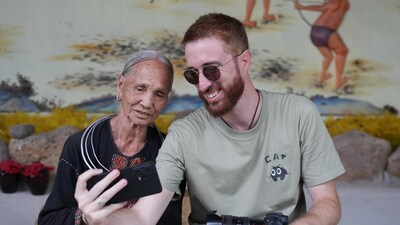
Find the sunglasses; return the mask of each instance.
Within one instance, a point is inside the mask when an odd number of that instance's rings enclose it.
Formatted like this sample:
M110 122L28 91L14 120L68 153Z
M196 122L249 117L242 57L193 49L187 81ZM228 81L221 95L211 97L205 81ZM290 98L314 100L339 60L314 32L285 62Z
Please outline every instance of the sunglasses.
M219 68L224 66L226 65L234 59L241 55L244 51L233 57L228 61L220 65L206 65L202 67L202 72L203 74L207 79L211 81L215 81L219 79L221 74ZM191 84L195 85L199 83L199 70L196 68L188 68L188 69L184 71L184 76L187 81Z

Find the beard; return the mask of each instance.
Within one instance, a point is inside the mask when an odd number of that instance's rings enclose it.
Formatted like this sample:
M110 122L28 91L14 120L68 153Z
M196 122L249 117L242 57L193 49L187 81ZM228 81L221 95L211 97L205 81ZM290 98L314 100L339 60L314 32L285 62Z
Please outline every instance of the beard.
M210 104L206 99L201 93L198 93L203 102L205 107L210 114L214 117L217 117L222 116L231 111L236 104L243 93L244 89L244 82L237 69L237 73L235 74L233 79L232 82L225 87L221 87L222 91L223 91L227 97L216 103Z

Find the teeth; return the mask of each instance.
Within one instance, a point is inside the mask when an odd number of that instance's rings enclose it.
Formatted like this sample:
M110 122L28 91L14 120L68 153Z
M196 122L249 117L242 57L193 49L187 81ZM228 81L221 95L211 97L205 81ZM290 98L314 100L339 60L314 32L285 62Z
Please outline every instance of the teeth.
M218 91L215 91L215 92L207 94L207 96L206 94L207 98L211 99L211 98L215 97L218 93Z
M144 112L138 111L137 110L138 114L145 116L149 115L148 114Z

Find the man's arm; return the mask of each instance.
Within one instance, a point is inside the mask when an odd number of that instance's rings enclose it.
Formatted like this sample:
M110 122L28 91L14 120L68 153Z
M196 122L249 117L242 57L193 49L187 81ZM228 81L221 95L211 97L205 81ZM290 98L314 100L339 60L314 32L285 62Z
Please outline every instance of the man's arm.
M159 220L162 215L170 202L172 198L174 193L164 188L163 188L162 192L157 194L152 195L141 198L139 200L132 208L124 208L117 211L110 215L109 220L110 224L149 225L155 225Z
M307 187L309 193L311 197L313 202L311 207L306 214L291 223L293 225L307 224L314 225L329 225L338 224L340 220L341 214L341 208L339 198L336 189L336 184L334 180L332 180L325 183L311 187Z

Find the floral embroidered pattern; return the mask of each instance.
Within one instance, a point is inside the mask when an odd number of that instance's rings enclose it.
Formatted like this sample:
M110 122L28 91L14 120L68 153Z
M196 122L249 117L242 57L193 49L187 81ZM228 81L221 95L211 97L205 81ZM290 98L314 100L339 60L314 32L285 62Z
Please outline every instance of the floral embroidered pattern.
M145 159L142 157L138 157L131 159L129 162L129 166L137 165L138 164L144 163Z
M128 162L127 158L124 157L119 155L114 154L112 158L111 170L112 169L119 169L123 168L127 166L127 162Z

